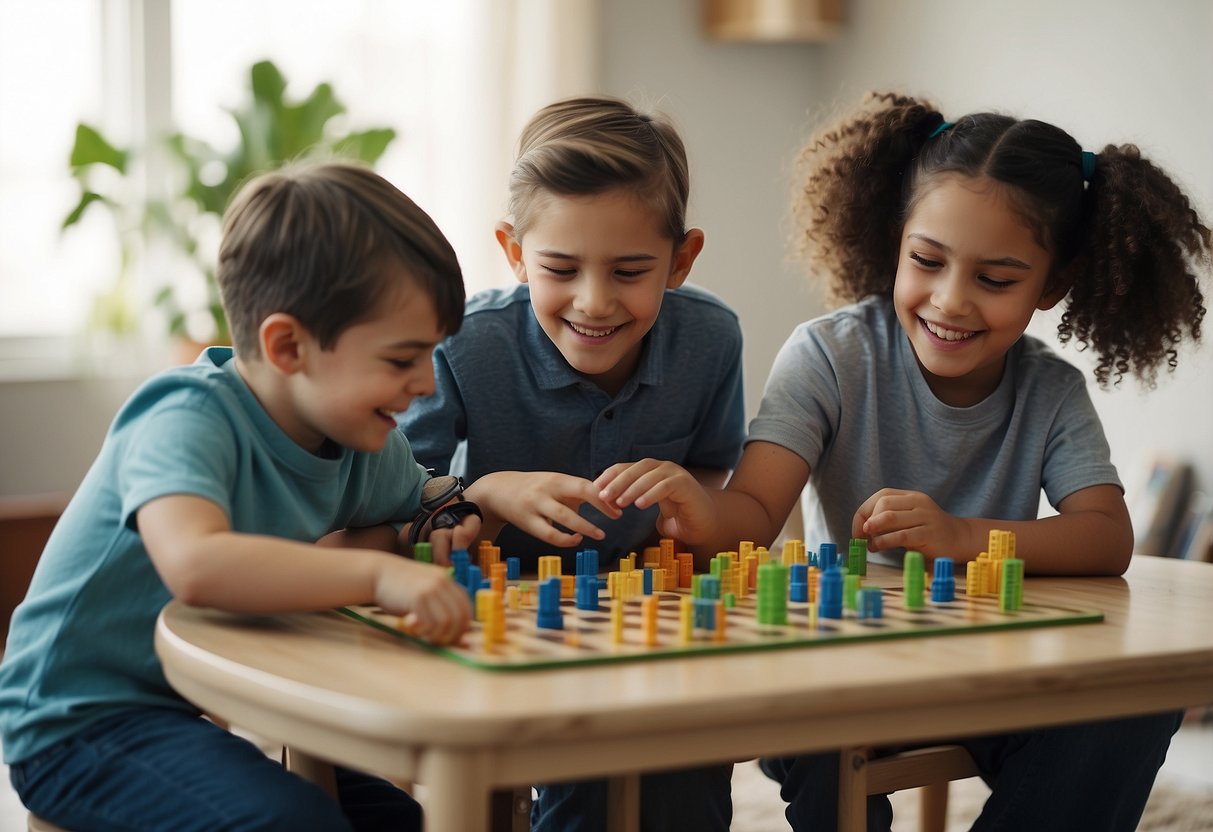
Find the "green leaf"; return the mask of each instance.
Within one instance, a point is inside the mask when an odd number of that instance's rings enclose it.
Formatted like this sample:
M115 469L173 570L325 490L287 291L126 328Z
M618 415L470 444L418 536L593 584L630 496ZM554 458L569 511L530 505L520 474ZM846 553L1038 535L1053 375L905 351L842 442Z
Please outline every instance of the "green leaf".
M250 72L252 93L255 101L263 102L279 109L282 105L287 82L275 64L270 61L266 60L255 63L252 67Z
M395 130L390 128L381 128L352 133L334 143L333 149L336 154L343 157L357 159L373 165L385 151L387 147L395 138L397 134Z
M95 164L104 164L112 167L125 174L129 155L127 151L116 148L94 128L84 123L78 123L76 130L76 135L70 158L70 166L77 168Z
M61 230L66 229L78 222L89 205L98 201L108 204L104 197L92 191L84 191L77 205L64 219L61 226Z

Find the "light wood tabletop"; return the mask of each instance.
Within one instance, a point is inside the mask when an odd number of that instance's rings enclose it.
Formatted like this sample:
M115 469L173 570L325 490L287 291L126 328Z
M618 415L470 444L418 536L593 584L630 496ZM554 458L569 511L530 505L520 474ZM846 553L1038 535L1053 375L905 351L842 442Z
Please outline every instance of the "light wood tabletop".
M538 782L631 774L641 771L863 744L888 744L1115 717L1213 703L1213 564L1136 556L1124 578L1027 579L1025 600L1103 611L1104 623L903 639L545 670L493 672L463 666L333 612L262 616L239 615L169 603L159 619L155 644L169 681L183 696L211 714L322 759L425 785L427 829L440 832L486 828L490 789Z

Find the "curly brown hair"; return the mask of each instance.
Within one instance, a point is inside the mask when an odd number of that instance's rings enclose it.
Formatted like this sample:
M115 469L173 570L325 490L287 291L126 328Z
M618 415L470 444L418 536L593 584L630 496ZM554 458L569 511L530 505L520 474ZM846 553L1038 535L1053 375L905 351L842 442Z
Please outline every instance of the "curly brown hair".
M1073 137L1053 124L992 113L969 114L950 124L931 102L892 93L869 93L858 110L814 136L798 154L793 218L797 226L795 248L812 273L825 277L832 300L848 304L873 295L891 297L904 222L916 201L941 173L988 178L1009 187L1012 203L1052 257L1051 280L1070 284L1058 332L1062 344L1074 340L1098 355L1095 377L1103 387L1130 374L1153 386L1160 365L1175 369L1179 346L1187 336L1199 342L1205 309L1200 283L1209 273L1213 236L1181 189L1133 145L1107 146L1095 157L1095 174L1085 176L1082 149Z

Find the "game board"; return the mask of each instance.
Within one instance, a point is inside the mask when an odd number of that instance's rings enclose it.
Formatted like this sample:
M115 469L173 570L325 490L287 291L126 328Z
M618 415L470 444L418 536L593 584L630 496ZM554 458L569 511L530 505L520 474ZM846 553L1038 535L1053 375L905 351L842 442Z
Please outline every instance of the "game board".
M737 599L735 607L726 610L727 624L723 642L711 630L695 629L690 640L683 643L679 631L680 598L690 592L684 589L652 593L659 597L658 644L645 646L640 632L641 605L638 597L624 601L624 643L612 643L611 600L603 589L599 594L600 611L578 610L572 599L562 599L563 629L538 629L534 604L506 612L506 642L485 649L482 624L476 621L458 646L435 647L401 632L399 618L372 606L353 606L340 610L350 617L469 666L496 671L530 670L608 662L656 659L766 649L819 646L862 641L1101 622L1104 616L1098 611L1027 603L1014 612L1000 612L998 597L969 597L958 591L954 602L936 603L928 600L920 610L903 609L901 586L884 586L884 615L876 619L859 619L854 610L846 609L841 619L827 619L811 613L807 602L787 602L787 626L759 626L756 615L756 598L753 594Z

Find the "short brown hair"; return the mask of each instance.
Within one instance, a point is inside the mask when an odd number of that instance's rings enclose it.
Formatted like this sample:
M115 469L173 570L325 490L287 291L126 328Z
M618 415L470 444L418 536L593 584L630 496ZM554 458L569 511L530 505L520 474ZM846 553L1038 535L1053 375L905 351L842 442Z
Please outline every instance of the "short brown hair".
M566 196L594 195L618 189L629 190L659 214L669 238L680 243L685 235L685 215L689 192L689 171L683 142L672 125L665 118L640 112L622 100L608 97L584 97L561 100L540 109L521 132L517 159L509 181L509 210L517 237L525 235L537 197L545 193Z
M299 163L256 177L243 187L226 212L216 275L237 354L253 358L259 354L257 331L264 318L278 311L293 315L317 338L322 348L330 349L344 330L371 317L399 273L398 265L432 297L441 330L448 335L458 330L462 320L465 295L461 272L454 250L432 219L401 191L367 167L351 162Z

